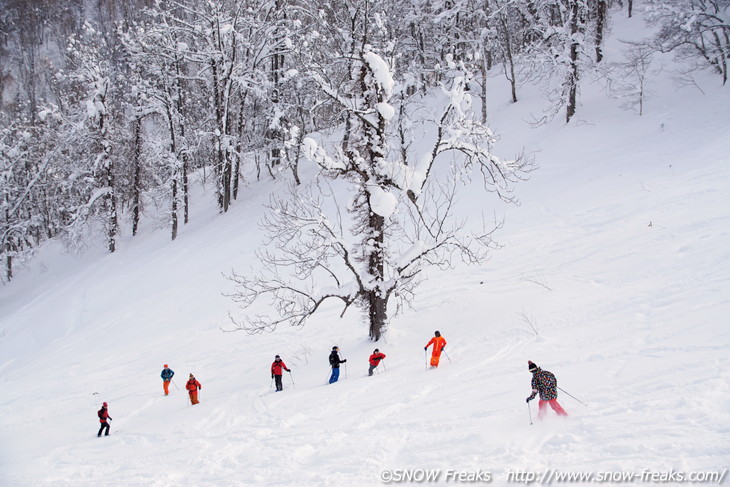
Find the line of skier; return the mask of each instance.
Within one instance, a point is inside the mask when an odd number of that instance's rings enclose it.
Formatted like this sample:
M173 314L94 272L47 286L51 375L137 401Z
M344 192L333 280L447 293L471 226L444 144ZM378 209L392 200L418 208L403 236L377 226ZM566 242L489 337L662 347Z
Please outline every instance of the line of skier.
M554 374L537 366L532 361L528 361L528 369L533 375L531 382L532 392L530 396L525 399L528 404L539 394L539 407L538 418L543 419L549 405L559 416L567 416L566 412L558 402L557 381ZM438 367L441 355L445 350L447 342L441 335L439 331L435 331L434 335L423 349L426 351L432 345L432 352L430 362L430 369ZM283 390L282 376L284 371L291 373L291 369L285 364L280 355L276 355L271 367L271 377L276 386L276 393ZM339 355L339 347L334 346L329 357L331 372L328 383L332 384L338 381L340 373L340 364L346 363L348 359L341 359ZM191 372L185 387L188 393L191 405L199 404L198 393L202 388L200 383ZM372 376L374 372L386 357L377 347L368 358L368 376ZM109 436L109 427L108 420L112 420L108 413L108 405L105 401L98 413L101 424L97 436L101 436L102 432L105 431L105 436ZM169 386L176 373L165 363L161 375L164 395L169 396Z

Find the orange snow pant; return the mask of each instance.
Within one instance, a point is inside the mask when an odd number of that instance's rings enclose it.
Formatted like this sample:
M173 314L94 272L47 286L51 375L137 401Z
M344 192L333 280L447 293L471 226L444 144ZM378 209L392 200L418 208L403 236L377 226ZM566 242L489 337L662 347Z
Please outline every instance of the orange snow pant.
M167 396L169 393L169 387L170 381L164 381L163 379L163 386L164 394Z
M189 392L191 404L193 404L194 405L199 403L198 398L198 391L196 390Z
M431 367L437 367L439 363L441 352L441 351L434 348L430 362Z
M547 410L548 403L552 409L560 416L567 416L567 413L565 411L557 401L558 400L554 399L549 401L539 400L539 407L538 418L543 418Z

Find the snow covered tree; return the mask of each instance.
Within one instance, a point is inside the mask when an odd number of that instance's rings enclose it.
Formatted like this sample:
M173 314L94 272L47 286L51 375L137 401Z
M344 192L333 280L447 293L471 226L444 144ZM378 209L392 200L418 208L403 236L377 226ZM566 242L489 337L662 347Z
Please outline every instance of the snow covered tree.
M656 49L662 52L674 51L684 59L693 59L699 57L704 65L710 67L721 76L724 85L728 80L728 58L730 58L730 0L648 0L647 11L650 25L658 27L660 31L654 36L653 44Z
M84 37L72 40L68 51L73 69L68 75L69 99L76 99L78 103L71 103L68 121L64 128L68 138L64 153L74 198L70 202L73 217L67 229L71 243L83 238L89 224L99 220L103 225L108 251L115 252L118 229L118 219L117 210L118 202L114 148L123 138L118 132L124 128L120 125L121 93L123 86L119 75L106 60L108 53L91 25L86 24Z
M279 324L301 325L328 300L342 302L344 313L353 303L365 312L370 339L378 341L386 328L392 303L396 311L409 302L423 270L429 266L448 267L456 254L468 263L482 262L491 244L492 227L472 234L464 231L464 223L454 217L455 197L460 181L472 171L482 174L484 186L509 200L508 187L529 169L529 160L501 161L490 152L495 137L469 113L471 98L466 92L470 76L463 72L463 64L452 63L453 73L442 85L442 108L425 129L432 135L422 143L431 149L422 155L401 146L396 113L414 116L407 110L396 110L395 101L399 99L391 65L386 60L396 42L383 19L392 18L387 10L388 3L358 0L321 14L332 25L349 26L331 32L323 39L315 29L309 42L319 41L307 75L317 85L321 94L335 104L347 119L346 134L337 146L332 147L311 137L303 138L303 151L308 159L315 162L329 182L319 181L295 191L289 199L272 199L271 212L263 223L269 242L259 254L264 268L253 277L236 274L229 276L237 285L232 298L248 309L257 309L259 300L270 301L277 314L257 314L238 321L237 327L253 332L274 328ZM349 187L350 200L345 204L339 203L329 185ZM320 55L334 61L327 64L316 61ZM452 171L438 166L440 162L452 164ZM338 56L324 48L334 49Z
M625 61L606 67L605 74L608 84L609 94L625 101L620 105L624 108L634 110L641 116L644 112L644 104L648 97L647 79L650 73L652 58L655 53L654 49L647 45L634 44L625 50Z
M0 279L12 280L16 263L22 263L33 254L35 248L47 239L55 237L64 227L65 201L59 178L58 157L63 144L59 144L61 116L54 106L40 109L34 121L17 116L11 121L0 114L0 193L0 256L4 270Z

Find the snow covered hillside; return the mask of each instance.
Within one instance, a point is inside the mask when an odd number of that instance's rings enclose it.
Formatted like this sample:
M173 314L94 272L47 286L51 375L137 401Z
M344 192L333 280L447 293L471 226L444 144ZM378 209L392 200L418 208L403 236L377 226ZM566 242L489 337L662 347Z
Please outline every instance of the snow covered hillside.
M66 256L57 244L45 246L31 266L0 291L0 485L12 487L61 486L373 486L404 475L439 472L437 484L458 483L447 471L459 471L474 482L554 484L565 473L637 475L623 484L650 483L651 475L724 473L730 466L730 153L730 91L715 78L698 73L699 88L679 85L672 79L668 57L663 71L648 82L653 93L642 117L623 110L596 85L585 84L579 112L568 127L561 120L536 128L526 122L542 103L536 90L525 90L517 104L511 104L502 75L493 74L489 124L502 138L495 151L506 157L524 148L541 166L517 191L521 207L494 206L494 198L473 199L473 221L495 212L506 219L497 239L502 245L487 265L431 274L417 293L413 309L393 320L384 340L373 345L357 311L326 310L301 329L282 328L271 334L224 333L233 303L221 293L232 291L223 274L256 265L253 251L262 239L257 224L274 183L254 185L228 215L217 215L210 195L200 189L195 198L211 200L210 208L193 215L174 243L166 232L147 228L140 237L124 239L113 255L96 248L82 257ZM529 359L556 374L559 386L586 405L561 392L559 400L570 416L536 421L536 402L531 402L532 426L525 399L530 393ZM449 342L439 368L426 371L423 347L437 329ZM281 393L270 393L269 366L278 353L292 370ZM337 344L348 361L337 384L327 385L329 352ZM183 385L191 371L202 384L200 404L190 408ZM97 412L103 400L109 403L111 437L97 438ZM163 396L159 373L166 362L177 373L170 397ZM375 376L367 377L367 358L376 346L388 356ZM631 31L634 18L616 26L609 57L618 55L618 38Z

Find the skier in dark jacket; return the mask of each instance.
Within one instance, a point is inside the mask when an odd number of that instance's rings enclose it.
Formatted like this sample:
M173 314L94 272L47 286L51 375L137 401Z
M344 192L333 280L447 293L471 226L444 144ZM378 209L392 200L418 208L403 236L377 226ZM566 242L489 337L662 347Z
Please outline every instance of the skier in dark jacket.
M372 376L375 369L386 356L385 354L379 352L379 349L376 348L373 353L369 358L369 362L370 366L369 365L368 376Z
M113 419L109 416L107 406L108 408L107 402L103 402L102 408L98 411L98 415L101 425L99 430L97 436L100 437L102 433L105 429L105 436L109 436L109 430L110 426L107 420L111 421Z
M164 364L163 369L161 373L161 377L163 381L163 388L164 394L166 397L169 393L169 385L174 375L174 371L168 367L168 364Z
M329 362L332 368L332 372L329 381L330 385L331 384L338 381L340 369L340 364L347 362L347 359L341 360L338 354L339 350L338 346L334 346L331 353L329 357Z
M531 383L532 389L532 394L526 400L527 403L534 399L538 392L540 396L538 418L542 420L547 410L548 403L554 411L560 416L567 416L567 414L557 401L557 381L554 375L550 372L542 369L532 362L528 360L528 369L533 375Z
M271 366L271 375L275 380L276 387L276 391L283 391L282 378L282 369L288 372L292 372L291 371L282 360L279 355L275 355L275 360Z

